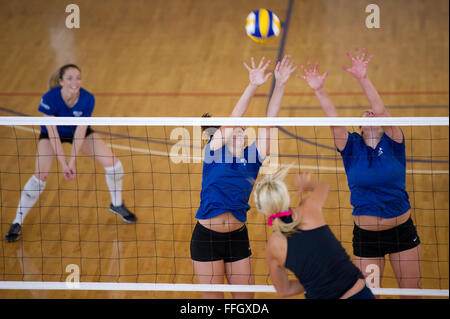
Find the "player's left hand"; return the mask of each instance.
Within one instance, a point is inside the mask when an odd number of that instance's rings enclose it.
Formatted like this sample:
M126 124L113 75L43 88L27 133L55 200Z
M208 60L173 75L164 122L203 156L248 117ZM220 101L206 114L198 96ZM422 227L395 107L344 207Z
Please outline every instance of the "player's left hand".
M72 177L72 181L73 180L76 174L76 161L73 159L72 158L69 162L68 166Z
M346 53L350 60L352 64L352 68L347 68L346 66L342 66L343 70L348 72L358 80L363 79L367 77L367 68L368 64L373 57L372 54L366 61L365 59L366 53L366 49L362 47L361 54L360 56L358 47L355 47L355 57L354 57L348 52L346 52Z
M259 64L257 68L255 65L254 59L255 58L251 57L251 67L249 67L244 61L243 63L246 68L249 72L249 76L250 84L254 85L259 86L263 84L271 77L272 73L270 72L266 74L265 73L271 61L269 60L264 64L265 60L265 56L261 59Z
M279 60L275 68L274 74L277 82L277 84L285 84L289 78L292 73L298 68L298 66L294 64L294 62L289 55L285 55L281 62Z

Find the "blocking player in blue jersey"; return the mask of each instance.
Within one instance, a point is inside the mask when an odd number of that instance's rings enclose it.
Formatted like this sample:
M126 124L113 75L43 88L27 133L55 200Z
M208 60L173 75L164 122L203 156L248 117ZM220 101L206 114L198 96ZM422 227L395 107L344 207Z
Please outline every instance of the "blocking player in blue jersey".
M226 127L222 126L214 132L206 147L203 168L201 198L200 206L195 217L199 220L193 231L191 242L191 257L198 282L202 284L223 284L225 275L230 284L254 284L252 269L251 252L246 224L247 213L250 208L248 202L260 168L266 156L270 151L270 128L259 129L257 141L246 147L245 127ZM265 62L263 57L257 67L252 57L251 66L245 65L249 73L250 82L232 112L231 117L240 117L244 115L257 88L268 80L271 74L266 72L270 61ZM282 61L278 62L274 72L276 80L274 91L267 110L267 117L273 117L278 115L285 84L292 73L297 68L289 56L285 56ZM223 292L203 292L203 298L223 298ZM252 298L254 293L240 292L232 292L233 298Z
M349 133L345 126L331 126L335 144L342 157L351 194L351 203L353 207L354 226L353 239L354 261L366 277L374 271L375 264L378 268L380 274L379 283L373 283L379 286L385 265L385 256L387 254L400 288L421 288L421 259L420 240L411 217L411 207L405 185L406 171L405 139L402 130L395 126L385 126L381 127L367 126L360 127L360 132ZM390 117L377 91L367 76L367 66L372 57L366 58L366 50L356 48L355 58L347 52L352 64L352 68L342 67L358 80L372 108L364 112L363 117ZM308 61L308 68L303 68L305 75L301 76L314 91L326 115L330 117L338 117L336 108L323 87L327 72L319 76L317 63L314 67Z
M126 223L135 223L137 219L135 215L127 209L122 200L122 183L124 171L121 161L115 157L110 149L89 126L53 126L49 125L41 127L35 165L35 172L26 183L22 191L15 218L11 225L6 237L7 242L13 242L18 240L21 233L23 222L30 210L34 205L45 187L47 178L51 170L54 157L58 159L65 179L71 181L75 178L76 170L76 159L80 152L93 157L105 170L106 181L111 197L110 211L119 215ZM46 116L65 117L91 117L96 100L93 95L81 87L81 72L79 67L73 64L67 64L58 69L51 77L49 83L50 90L42 96L38 110ZM72 143L70 157L65 156L62 143Z

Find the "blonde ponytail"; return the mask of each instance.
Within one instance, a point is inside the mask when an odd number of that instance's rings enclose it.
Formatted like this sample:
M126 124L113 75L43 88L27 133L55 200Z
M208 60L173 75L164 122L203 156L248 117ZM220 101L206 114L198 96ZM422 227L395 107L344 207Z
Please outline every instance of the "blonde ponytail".
M291 166L280 169L272 174L270 174L263 178L255 187L255 201L257 209L268 217L277 213L289 210L290 198L288 190L284 180ZM294 219L289 223L284 222L281 218L274 218L272 224L275 232L277 232L285 236L288 236L296 232L297 228L300 223L300 219L298 218Z

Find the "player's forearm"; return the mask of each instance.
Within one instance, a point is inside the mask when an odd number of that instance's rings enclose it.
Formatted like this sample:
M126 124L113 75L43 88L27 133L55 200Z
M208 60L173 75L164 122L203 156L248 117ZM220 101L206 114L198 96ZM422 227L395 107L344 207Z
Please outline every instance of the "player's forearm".
M328 117L338 117L338 114L335 106L331 99L328 95L324 88L323 87L314 91L316 96L317 97L322 108L325 113Z
M74 161L78 155L85 138L87 127L88 126L78 126L75 131L72 146L70 160Z
M277 293L282 297L288 297L300 294L305 292L305 290L298 280L292 279L294 280L289 280L284 288L279 290L277 288Z
M231 117L241 117L244 115L250 104L250 102L256 91L257 87L257 85L249 84L241 96L234 108L232 112Z
M270 100L269 105L267 111L267 117L277 117L280 109L282 99L284 92L285 85L276 83L272 96Z
M299 294L305 291L303 287L298 280L290 280L284 268L280 266L274 266L273 264L269 264L269 272L272 279L273 284L276 290L278 295L282 297L286 297Z
M58 131L56 126L46 126L49 137L49 140L55 154L60 163L65 164L65 157L64 150L61 143Z
M386 111L384 104L381 98L376 89L372 83L367 77L358 80L374 112L378 115L384 115Z

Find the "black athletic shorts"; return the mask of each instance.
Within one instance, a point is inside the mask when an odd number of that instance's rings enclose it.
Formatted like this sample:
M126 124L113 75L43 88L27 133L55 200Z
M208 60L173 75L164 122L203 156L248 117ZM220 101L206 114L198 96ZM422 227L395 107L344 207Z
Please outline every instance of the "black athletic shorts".
M71 137L60 137L61 142L64 143L73 143L73 136ZM44 139L49 139L49 137L48 133L45 133L41 131L39 138L39 140ZM89 136L90 134L94 133L94 131L89 125L86 131L85 137Z
M375 257L383 257L387 254L395 253L407 250L416 247L421 243L415 227L411 218L409 218L406 222L391 229L380 231L370 231L359 228L357 225L354 225L353 236L353 252L355 256L368 258Z
M231 232L223 233L214 231L207 228L197 222L192 234L190 249L191 253L191 259L195 261L200 261L204 262L213 261L224 260L225 263L238 261L247 258L251 256L251 252L247 228L245 225L239 229Z

